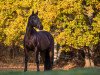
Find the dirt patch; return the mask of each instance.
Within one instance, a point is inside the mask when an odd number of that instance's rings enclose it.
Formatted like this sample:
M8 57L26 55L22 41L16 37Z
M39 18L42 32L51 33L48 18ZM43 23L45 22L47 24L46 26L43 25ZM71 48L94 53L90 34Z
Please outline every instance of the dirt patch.
M0 66L0 70L24 70L24 64L16 64L10 63L12 64L5 64L7 63L3 64L5 63L0 63L1 65ZM33 63L28 63L28 70L34 70L35 72L36 68L36 65ZM43 65L40 65L40 69L43 70Z
M1 65L0 66L0 70L24 70L24 64L12 64L14 63L8 64L0 63ZM53 66L53 70L68 70L76 67L75 66L75 65L71 63L71 64L66 65L62 66L59 67L59 65ZM36 64L32 63L28 63L28 70L31 71L36 71ZM44 69L44 67L42 63L40 66L40 70L43 71Z

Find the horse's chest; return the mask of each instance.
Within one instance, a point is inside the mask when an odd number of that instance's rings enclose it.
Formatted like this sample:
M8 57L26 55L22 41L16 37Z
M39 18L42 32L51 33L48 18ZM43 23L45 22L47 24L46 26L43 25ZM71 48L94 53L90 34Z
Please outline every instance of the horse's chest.
M30 50L34 50L34 49L36 45L36 41L35 40L37 39L31 38L30 39L26 39L25 42L25 47Z

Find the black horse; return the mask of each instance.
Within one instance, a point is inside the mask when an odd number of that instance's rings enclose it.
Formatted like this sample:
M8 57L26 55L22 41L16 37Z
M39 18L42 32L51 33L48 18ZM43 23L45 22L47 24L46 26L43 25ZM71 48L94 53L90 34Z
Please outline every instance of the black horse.
M29 54L28 56L29 51L34 51L35 53L34 52L35 56L35 59L37 67L37 71L41 70L39 68L39 54L40 54L42 59L44 63L44 70L52 70L53 65L54 53L54 39L50 33L46 31L41 30L43 29L43 27L39 18L38 17L38 13L36 13L32 12L32 13L28 19L28 25L27 23L26 33L24 37L24 45L25 59L25 66L24 71L27 71L27 66L28 58ZM41 31L36 31L35 28L37 28Z

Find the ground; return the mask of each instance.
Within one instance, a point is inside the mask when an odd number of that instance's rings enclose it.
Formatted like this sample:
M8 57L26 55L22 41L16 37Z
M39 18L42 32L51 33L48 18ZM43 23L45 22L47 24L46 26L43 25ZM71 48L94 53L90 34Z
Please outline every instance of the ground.
M24 68L23 62L22 64L8 64L0 63L0 70L23 70ZM67 64L69 65L65 65L62 67L58 65L54 66L53 69L54 70L67 70L72 69L76 66L73 64ZM28 70L31 71L36 71L36 65L33 63L28 63ZM44 66L41 64L40 67L41 71L43 71Z
M26 72L13 70L12 72L12 70L4 71L0 71L0 75L100 75L100 68L75 68L77 69L67 70L60 70L48 71L42 72L32 71L28 71Z
M100 75L100 68L78 68L75 64L71 63L65 65L65 63L63 66L58 64L59 65L54 66L53 71L47 71L43 72L43 66L41 63L40 67L41 71L39 72L36 71L36 65L33 63L28 63L28 71L26 72L23 71L24 67L23 63L21 64L11 64L13 63L8 64L0 63L0 75Z

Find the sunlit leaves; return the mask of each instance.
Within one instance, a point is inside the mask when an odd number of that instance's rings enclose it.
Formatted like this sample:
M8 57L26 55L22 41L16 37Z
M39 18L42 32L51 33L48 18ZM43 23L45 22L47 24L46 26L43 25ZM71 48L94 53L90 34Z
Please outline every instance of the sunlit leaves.
M4 39L3 42L8 45L10 45L13 40L14 40L16 44L21 45L22 45L23 38L25 31L27 23L27 20L32 11L37 12L37 11L39 12L38 15L41 20L42 23L44 27L44 30L51 32L54 37L55 41L56 42L60 44L60 46L61 46L65 45L64 50L68 50L66 45L71 45L76 48L81 47L87 45L85 46L90 46L95 44L99 41L99 37L98 33L100 33L100 4L99 0L86 0L86 5L82 5L82 1L84 0L1 0L0 5L0 33L1 33L0 37L0 41L2 41L2 39ZM95 11L97 15L93 16L93 20L91 26L94 28L90 30L88 25L87 22L90 21L86 18L85 14L86 15L90 18Z

